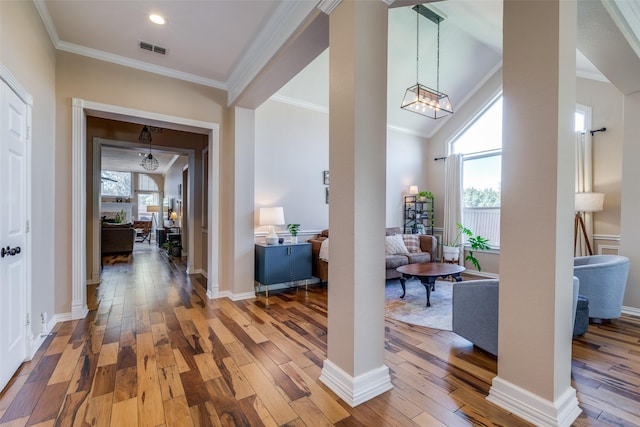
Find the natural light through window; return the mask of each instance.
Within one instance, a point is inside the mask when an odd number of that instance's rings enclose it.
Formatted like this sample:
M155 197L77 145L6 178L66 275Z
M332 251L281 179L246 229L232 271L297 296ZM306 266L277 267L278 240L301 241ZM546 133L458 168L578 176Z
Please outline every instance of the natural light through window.
M125 172L109 171L103 170L101 174L101 196L124 197L131 197L131 180L132 174L129 172Z
M452 144L453 152L464 154L463 169L463 219L464 225L476 234L488 238L491 247L499 247L500 237L500 208L502 141L502 97L500 96L481 113L476 120L465 129Z

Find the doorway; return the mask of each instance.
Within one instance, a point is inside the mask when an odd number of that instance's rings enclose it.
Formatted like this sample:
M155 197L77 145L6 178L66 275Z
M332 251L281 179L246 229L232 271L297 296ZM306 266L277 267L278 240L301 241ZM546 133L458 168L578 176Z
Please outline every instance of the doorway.
M86 300L86 233L87 215L85 203L87 185L86 172L86 146L85 141L87 116L124 121L138 124L151 123L162 128L191 132L207 136L209 151L211 158L208 171L210 200L218 199L220 183L219 171L220 163L219 124L188 119L83 100L75 98L72 101L72 210L73 214L72 229L72 288L71 315L72 319L84 318L88 312ZM211 205L207 230L208 241L212 248L204 264L207 268L208 284L207 294L212 299L219 295L219 278L218 257L220 241L219 236L219 207L216 203ZM98 232L99 222L95 221L92 227L95 236ZM189 211L189 219L192 223L193 212ZM194 239L190 239L190 251ZM189 194L190 200L194 198L193 194ZM188 190L193 193L193 186Z

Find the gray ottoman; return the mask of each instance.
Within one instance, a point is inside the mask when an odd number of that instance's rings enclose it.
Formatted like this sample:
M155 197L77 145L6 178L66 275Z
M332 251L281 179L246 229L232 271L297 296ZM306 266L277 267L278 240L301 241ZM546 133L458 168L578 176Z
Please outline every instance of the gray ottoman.
M589 302L587 297L580 295L578 297L575 319L573 334L574 337L580 336L584 335L587 331L589 323L589 311L588 306Z

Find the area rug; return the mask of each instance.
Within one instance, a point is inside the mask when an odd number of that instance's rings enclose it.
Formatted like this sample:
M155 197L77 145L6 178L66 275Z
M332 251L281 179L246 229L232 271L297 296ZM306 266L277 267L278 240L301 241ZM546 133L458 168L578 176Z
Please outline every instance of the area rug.
M453 281L436 281L435 288L430 297L431 306L426 308L426 290L419 280L412 279L406 281L406 294L404 298L399 298L402 294L402 288L399 280L388 280L385 287L385 316L403 322L431 328L452 331L452 293Z

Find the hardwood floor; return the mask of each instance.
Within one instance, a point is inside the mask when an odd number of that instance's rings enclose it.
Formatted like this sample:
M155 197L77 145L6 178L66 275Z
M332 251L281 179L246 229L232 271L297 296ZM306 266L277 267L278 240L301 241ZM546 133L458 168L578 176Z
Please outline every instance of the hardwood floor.
M318 380L326 351L326 287L313 286L273 293L267 302L264 297L236 302L225 299L206 301L204 278L184 275L184 265L169 260L161 251L135 251L129 263L105 265L102 285L93 290L95 301L87 319L58 323L32 361L24 364L0 397L0 426L219 426L223 425L358 426L469 426L521 426L530 425L485 401L496 370L496 360L450 332L424 328L386 320L386 362L392 373L393 390L351 409ZM640 426L640 319L626 316L607 325L590 326L586 336L574 341L573 378L583 412L575 426Z

